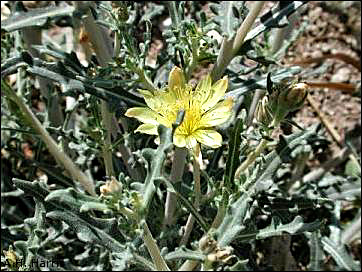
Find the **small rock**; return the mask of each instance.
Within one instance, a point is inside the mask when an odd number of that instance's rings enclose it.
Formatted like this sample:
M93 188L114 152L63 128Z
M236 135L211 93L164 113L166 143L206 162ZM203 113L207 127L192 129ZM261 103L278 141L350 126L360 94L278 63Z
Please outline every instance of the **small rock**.
M330 81L333 82L348 82L350 77L350 69L346 67L345 67L338 69L336 73L332 76Z

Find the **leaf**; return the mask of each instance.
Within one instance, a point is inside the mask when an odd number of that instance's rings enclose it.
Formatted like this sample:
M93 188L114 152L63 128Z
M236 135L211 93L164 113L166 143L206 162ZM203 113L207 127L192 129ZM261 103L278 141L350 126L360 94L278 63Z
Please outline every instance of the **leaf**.
M284 231L290 234L298 234L309 231L314 231L320 228L322 224L322 221L318 220L315 221L310 223L304 223L302 217L298 215L294 219L291 223L285 224L283 225L278 217L273 217L270 226L258 231L256 235L256 239L264 239L268 237L282 235Z
M145 148L142 151L142 155L145 159L147 163L147 174L142 191L143 197L142 212L144 212L148 209L155 191L156 189L154 182L162 176L161 173L163 163L166 157L166 151L172 146L171 133L172 133L171 129L166 127L162 125L158 125L158 132L160 139L160 144L157 149Z
M251 91L255 91L257 89L266 89L266 76L262 76L264 77L255 78L247 80L241 83L234 83L230 80L230 84L229 91L225 94L228 96L238 97L242 95L244 95ZM289 68L281 69L277 72L276 72L272 78L273 81L279 81L285 78L291 77L292 76L301 72L301 68L299 67L291 67Z
M240 232L246 229L244 221L247 216L252 198L257 192L268 190L273 184L273 177L276 171L285 158L289 155L291 150L304 143L309 138L315 137L318 126L314 126L314 127L301 131L295 133L282 139L274 151L268 154L265 158L265 163L256 166L252 174L244 184L244 191L240 197L229 207L223 220L216 232L218 240L219 246L225 246L232 242Z
M125 250L125 246L115 239L114 240L115 235L109 232L112 228L114 233L117 231L117 226L116 219L109 220L104 222L104 224L98 224L98 222L94 220L89 220L92 219L88 216L87 218L83 218L69 211L60 211L59 210L55 211L47 212L46 217L63 221L67 223L76 233L78 237L81 241L98 244L105 247L110 250L114 252L121 252Z
M153 3L153 4L142 17L141 16L140 22L150 20L156 16L157 16L161 15L164 10L164 6Z
M224 178L224 184L230 188L232 188L233 181L235 174L235 172L240 163L239 156L240 156L241 134L241 133L243 129L243 122L242 118L239 118L236 122L235 126L230 136L229 143L229 150L226 164L226 168Z
M101 211L105 212L110 211L109 207L106 204L97 202L85 202L80 208L80 212L87 212L91 210Z
M262 167L258 172L257 179L255 183L257 187L257 191L262 190L262 183L269 181L267 180L272 180L272 178L278 168L282 162L290 160L291 151L301 145L305 145L306 141L311 138L315 137L317 134L317 130L318 126L314 126L310 128L303 131L299 131L289 136L281 137L279 142L275 150L268 154L265 158L265 162Z
M220 25L223 35L226 35L228 40L232 39L236 33L237 28L239 27L242 21L242 16L239 16L239 12L246 14L246 9L244 1L223 1L219 4L214 4L210 5L210 9L218 16L214 16L213 20L216 24Z
M321 266L323 263L325 255L322 248L320 231L315 231L310 234L307 235L308 239L309 238L308 242L310 249L310 261L308 265L308 270L313 271L322 271Z
M209 224L206 222L194 206L188 199L183 196L180 192L176 191L175 187L173 186L171 182L166 179L162 177L161 177L157 179L163 182L164 182L167 187L167 190L177 195L177 196L187 209L195 218L205 232L207 232L210 228Z
M281 2L280 1L278 6L274 8L262 16L256 23L258 26L254 28L249 32L245 38L244 43L248 41L253 39L265 31L271 28L276 27L282 27L287 25L288 21L287 17L293 13L299 8L303 5L307 3L306 1L289 1L285 3Z
M198 251L194 251L186 248L184 247L179 247L181 248L177 248L176 250L165 255L164 258L167 261L176 260L180 259L195 260L203 262L205 259L205 255L202 253Z
M338 245L336 244L331 240L327 237L322 237L321 241L323 246L323 249L330 254L336 262L340 267L349 271L360 271L361 269L360 265L355 261L353 259L351 256L346 250L344 245Z
M60 6L52 7L40 8L26 12L21 12L17 13L5 20L1 22L1 28L9 32L21 29L25 27L38 26L43 26L49 19L61 16L72 15L76 7L67 5L68 6Z
M37 58L32 58L29 64L29 60L26 56L30 54L22 52L20 56L13 58L2 65L2 76L3 76L15 73L19 67L27 67L27 71L35 75L40 76L59 83L61 86L64 95L69 95L74 96L78 93L88 93L106 101L110 101L120 99L138 106L145 106L145 105L140 98L130 93L123 90L119 91L118 83L113 86L117 86L111 89L101 88L95 86L97 82L84 76L77 75L77 71L81 68L77 65L77 61L73 57L65 55L65 64L61 61L55 62L47 62ZM59 57L60 54L52 52ZM71 71L67 65L71 66L72 70ZM50 49L48 47L47 49L48 54ZM27 62L28 66L25 66Z
M92 205L88 203L97 203L101 204L98 199L95 198L76 191L72 188L67 188L69 189L61 189L54 191L51 192L45 199L46 202L50 202L54 203L55 202L59 204L64 207L68 207L71 211L80 212L81 207L86 204L90 205Z

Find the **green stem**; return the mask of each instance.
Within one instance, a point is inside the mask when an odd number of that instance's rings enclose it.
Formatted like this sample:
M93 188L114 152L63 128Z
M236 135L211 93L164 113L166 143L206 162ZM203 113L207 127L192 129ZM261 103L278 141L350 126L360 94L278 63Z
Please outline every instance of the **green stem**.
M222 199L218 209L217 214L215 217L211 226L211 228L213 228L215 229L219 227L224 217L226 212L226 208L228 201L228 195L225 189L223 189L222 194Z
M97 59L102 67L106 67L112 59L112 55L108 40L106 36L96 24L92 15L89 9L90 4L83 1L79 1L73 2L78 9L88 9L87 16L83 21L84 26L85 30L89 36L90 40L97 55ZM106 176L114 176L115 174L112 161L111 140L111 125L112 115L108 108L107 102L101 100L101 111L103 124L106 130L106 134L104 140L102 148L102 153L105 165L106 171Z
M11 99L17 104L21 111L28 120L34 130L38 132L41 138L45 143L50 152L54 157L58 161L59 161L75 180L79 181L86 191L92 195L96 196L94 186L92 182L73 162L66 154L59 149L56 143L53 139L45 129L30 109L17 94L13 91L11 87L6 84L4 80L1 80L1 90L5 92L9 99Z
M200 176L200 166L202 158L199 158L197 152L201 156L199 144L197 142L196 150L197 150L193 160L194 172L193 170L194 180L194 188L195 196L194 205L195 209L198 209L200 204L201 195ZM190 213L185 227L185 231L183 236L180 242L180 245L185 245L188 241L190 235L195 221L195 217Z
M192 260L188 260L184 262L182 266L177 270L179 271L192 271L196 268L199 263L199 261Z
M182 176L184 169L186 159L187 151L185 148L182 148L176 147L171 171L170 179L172 183L176 183L178 181L182 180ZM174 222L174 218L173 217L176 206L176 200L177 196L173 193L171 192L167 192L166 202L165 207L165 215L163 223L163 228L164 230L166 226L170 225Z
M148 227L146 222L143 222L143 226L144 230L143 239L146 246L150 254L152 259L155 266L158 271L170 271L165 261L162 256L161 257L160 251L154 239L153 238L151 233Z
M180 23L180 21L177 10L176 5L176 1L167 1L167 4L169 12L172 22L175 27L178 27Z
M199 53L198 47L199 43L199 40L195 38L193 38L191 43L191 47L192 53L191 62L187 70L186 75L186 81L187 83L190 79L193 71L197 65L198 61Z
M230 37L224 38L221 47L219 55L211 73L211 76L214 82L220 79L226 68L231 61L237 53L243 43L246 36L254 22L257 17L261 11L265 1L256 1L252 3L250 11L238 30L234 38L230 39Z
M255 160L262 152L265 148L268 142L264 137L254 151L249 154L247 158L237 169L235 173L235 178L238 179L239 179L241 175ZM280 121L280 119L278 118L274 118L272 123L271 126L271 127L276 128ZM271 131L273 130L269 131L269 135L273 132Z

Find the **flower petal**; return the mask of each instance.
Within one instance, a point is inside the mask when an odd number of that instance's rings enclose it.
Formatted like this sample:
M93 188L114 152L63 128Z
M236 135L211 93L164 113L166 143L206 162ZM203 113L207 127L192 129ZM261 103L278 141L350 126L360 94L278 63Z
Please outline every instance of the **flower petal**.
M158 135L157 126L158 125L150 124L143 124L139 126L135 131L136 132L138 132L151 135Z
M201 80L197 85L195 89L194 94L195 99L196 99L202 103L204 103L209 96L210 96L212 80L210 74L209 74Z
M138 92L143 96L146 103L148 107L155 111L157 111L157 109L159 105L159 100L155 99L156 95L150 91L148 90L146 90L138 89Z
M173 139L173 143L178 147L185 147L186 145L186 135L184 134L180 134L174 133Z
M214 126L219 125L227 121L232 114L232 108L233 100L230 98L227 99L222 101L218 103L211 109L202 116L200 122L199 126L202 127L210 127Z
M148 108L142 107L135 107L127 110L125 114L125 116L129 117L133 117L144 123L155 124L153 125L163 124L167 126L168 123L166 119L154 111Z
M168 88L172 90L173 89L176 87L178 87L182 89L185 87L186 82L183 71L179 67L175 66L171 71L169 75L168 86Z
M206 111L215 106L218 101L225 95L226 90L228 86L228 79L225 75L225 77L217 81L211 88L210 94L204 102L202 108Z
M214 130L205 130L199 129L193 133L193 135L196 139L199 142L210 147L215 148L220 147L222 143L222 138L221 134Z
M186 140L186 146L189 150L190 149L194 150L196 148L197 142L196 138L192 135L191 135L187 137Z

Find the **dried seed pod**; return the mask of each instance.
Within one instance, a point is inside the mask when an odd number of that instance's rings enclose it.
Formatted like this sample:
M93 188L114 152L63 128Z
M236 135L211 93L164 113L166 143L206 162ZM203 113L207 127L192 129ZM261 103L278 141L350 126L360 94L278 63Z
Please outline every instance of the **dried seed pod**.
M105 195L115 193L121 192L122 190L122 185L112 176L110 181L106 181L106 184L101 186L100 189L100 191L101 195Z
M217 243L213 238L208 235L203 237L202 237L199 242L199 248L204 254L208 254L212 252L216 249L217 249Z

